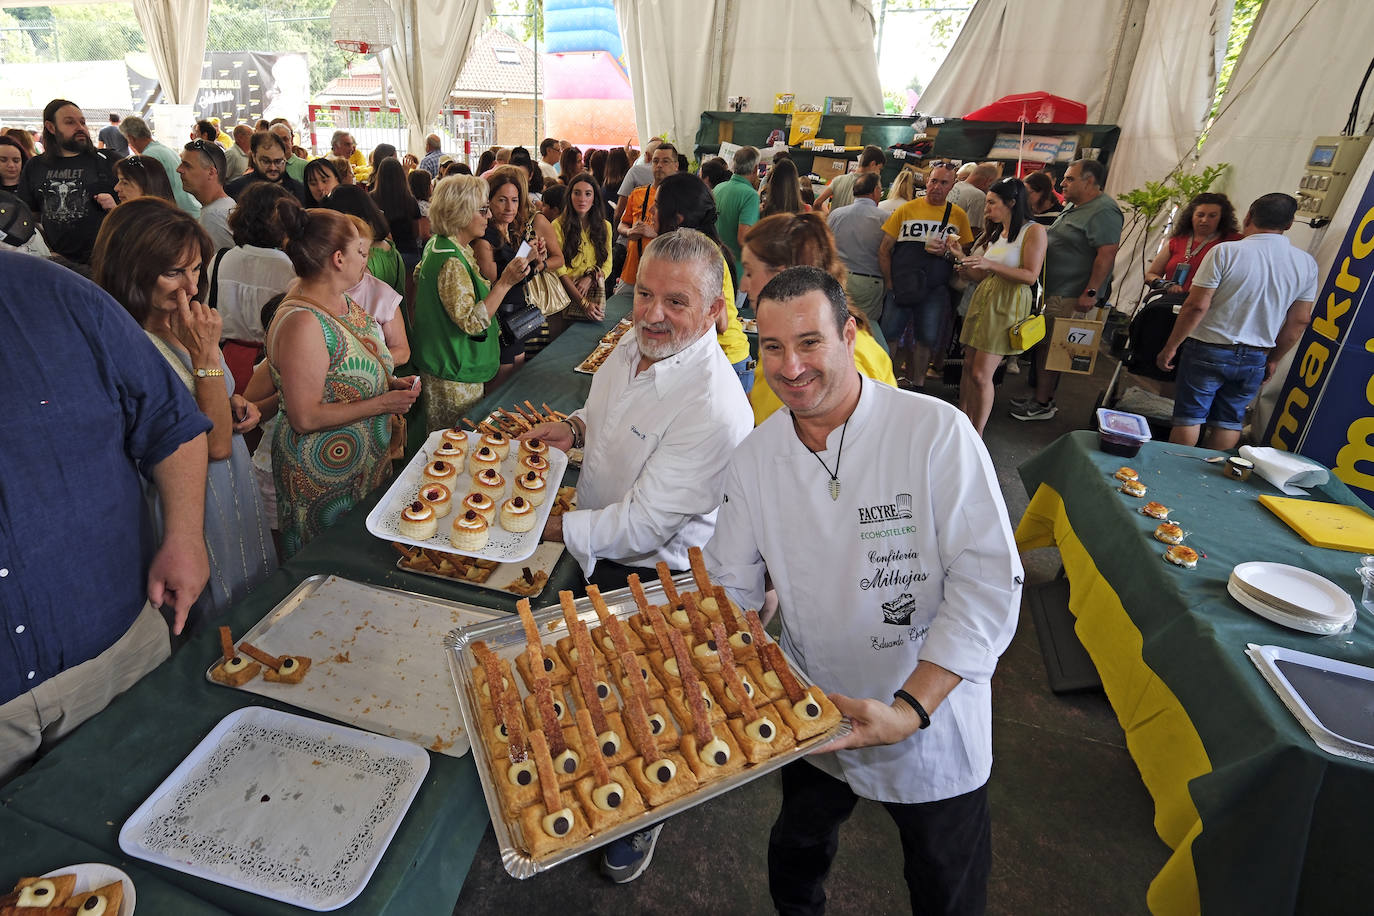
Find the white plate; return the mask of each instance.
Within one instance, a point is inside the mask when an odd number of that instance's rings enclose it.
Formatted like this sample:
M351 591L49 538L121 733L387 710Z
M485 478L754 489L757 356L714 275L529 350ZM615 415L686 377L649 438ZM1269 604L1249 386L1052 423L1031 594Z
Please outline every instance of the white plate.
M324 715L352 726L405 741L455 758L464 755L470 746L441 649L443 638L454 628L507 615L447 600L368 585L332 575L307 578L248 631L238 636L238 643L248 642L270 654L308 656L313 661L301 684L270 683L260 675L235 688ZM206 680L214 682L209 673L222 661L217 656L206 670Z
M439 521L437 534L426 541L402 536L398 530L401 511L414 499L421 486L423 471L442 438L444 430L437 430L429 435L424 445L402 471L367 517L366 528L373 535L386 540L505 563L521 561L532 555L539 544L544 526L555 500L549 493L541 505L535 509L535 525L529 532L517 533L507 531L500 525L499 506L511 495L520 446L512 439L509 453L498 469L507 482L502 496L493 498L499 509L489 529L489 541L481 551L460 551L449 542L450 527L466 495L472 490L467 458L452 495L451 512ZM549 466L546 487L556 493L567 466L567 454L550 446L546 455ZM469 456L480 438L480 433L468 432Z
M198 877L316 911L334 910L352 901L364 889L420 787L430 765L428 754L410 743L262 707L245 707L226 716L121 827L119 847L129 855Z
M1288 565L1266 562L1249 562L1236 565L1231 575L1252 595L1270 605L1296 616L1308 616L1325 621L1341 621L1354 613L1354 605L1349 595L1333 582L1308 570Z
M1328 620L1292 614L1268 604L1247 591L1233 578L1228 580L1227 587L1228 593L1247 609L1272 622L1297 631L1320 635L1331 635L1350 632L1353 628L1355 620L1355 609L1351 602L1348 618L1341 620Z
M1277 661L1285 661L1374 683L1374 669L1274 645L1258 646L1251 644L1248 653L1284 702L1309 732L1315 729L1340 747L1352 747L1374 752L1374 745L1354 740L1328 728L1311 708L1278 665Z
M125 872L113 866L98 862L77 864L52 870L38 877L47 878L59 875L75 874L74 894L84 894L113 883L117 880L122 883L122 900L117 916L132 916L136 903L136 894L133 882Z

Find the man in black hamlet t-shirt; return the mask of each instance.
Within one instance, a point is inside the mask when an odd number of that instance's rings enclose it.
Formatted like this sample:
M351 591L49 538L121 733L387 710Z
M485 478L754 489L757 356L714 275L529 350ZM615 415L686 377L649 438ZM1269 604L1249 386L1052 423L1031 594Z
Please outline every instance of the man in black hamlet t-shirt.
M74 103L58 98L45 107L43 137L44 153L31 159L24 167L16 194L39 216L44 237L52 251L73 261L87 263L106 211L96 200L96 194L113 194L115 179L110 155L94 148L82 112Z

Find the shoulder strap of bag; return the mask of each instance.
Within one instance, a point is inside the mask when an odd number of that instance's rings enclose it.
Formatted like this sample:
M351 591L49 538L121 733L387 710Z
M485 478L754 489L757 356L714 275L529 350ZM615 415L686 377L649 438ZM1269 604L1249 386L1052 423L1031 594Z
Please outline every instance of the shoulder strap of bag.
M218 293L218 272L221 262L230 248L226 247L219 249L213 262L210 278L209 287L208 306L212 309L217 309Z

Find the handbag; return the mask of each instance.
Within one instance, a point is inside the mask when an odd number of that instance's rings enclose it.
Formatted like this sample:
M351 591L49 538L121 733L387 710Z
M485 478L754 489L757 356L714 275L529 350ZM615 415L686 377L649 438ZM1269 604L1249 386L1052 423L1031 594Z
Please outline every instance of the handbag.
M1009 341L1012 349L1024 351L1038 344L1046 336L1046 322L1044 316L1044 294L1045 262L1043 259L1039 281L1033 292L1034 300L1030 315L1009 327ZM1024 237L1021 245L1024 249Z
M912 242L894 247L892 257L892 274L896 305L901 308L910 309L924 305L928 293L940 285L948 285L953 272L950 261L944 258L935 258L926 252L923 245ZM947 202L937 233L943 235L948 225L953 206Z

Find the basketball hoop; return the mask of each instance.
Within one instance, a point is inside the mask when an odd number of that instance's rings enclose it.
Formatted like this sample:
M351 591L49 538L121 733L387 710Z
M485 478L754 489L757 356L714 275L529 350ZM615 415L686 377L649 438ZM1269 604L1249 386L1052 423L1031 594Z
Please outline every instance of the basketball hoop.
M377 53L391 46L393 35L393 12L385 0L338 0L330 15L331 38L344 54L346 67L358 56Z

